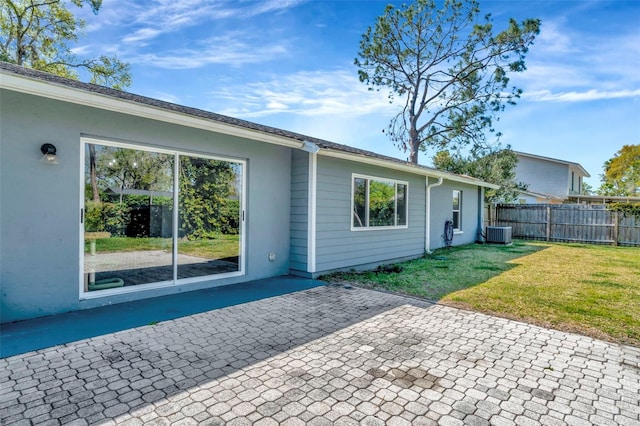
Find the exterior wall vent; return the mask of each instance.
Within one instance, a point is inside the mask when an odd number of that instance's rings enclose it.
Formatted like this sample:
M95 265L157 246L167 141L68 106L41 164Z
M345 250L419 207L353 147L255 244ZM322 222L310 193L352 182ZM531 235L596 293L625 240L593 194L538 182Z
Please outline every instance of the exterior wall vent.
M512 244L512 227L487 226L486 231L486 239L487 243Z

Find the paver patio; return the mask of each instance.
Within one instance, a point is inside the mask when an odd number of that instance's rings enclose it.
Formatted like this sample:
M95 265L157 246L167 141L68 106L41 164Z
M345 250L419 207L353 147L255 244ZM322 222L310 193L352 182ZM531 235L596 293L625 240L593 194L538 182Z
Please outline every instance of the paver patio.
M378 424L560 425L607 424L640 425L640 349L606 342L385 293L337 287L321 287L221 309L59 346L0 360L0 424L227 424L231 425Z

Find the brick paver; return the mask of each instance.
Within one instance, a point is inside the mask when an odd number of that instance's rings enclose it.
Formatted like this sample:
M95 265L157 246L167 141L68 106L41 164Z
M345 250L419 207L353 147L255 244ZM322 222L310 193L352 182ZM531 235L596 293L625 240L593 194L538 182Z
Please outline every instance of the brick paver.
M640 349L613 344L494 317L373 291L335 287L318 288L186 317L0 360L0 424L118 424L295 425L408 424L529 425L617 424L640 425Z

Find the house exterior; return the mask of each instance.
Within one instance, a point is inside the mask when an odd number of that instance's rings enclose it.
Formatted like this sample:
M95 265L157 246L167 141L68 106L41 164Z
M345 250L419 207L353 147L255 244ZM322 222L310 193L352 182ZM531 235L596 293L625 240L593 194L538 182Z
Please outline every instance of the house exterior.
M524 204L538 203L560 204L567 200L569 196L578 195L582 192L583 179L591 176L580 164L572 162L521 152L515 151L518 161L515 172L515 179L528 185L527 191L520 193L519 202Z
M482 235L483 188L495 186L478 180L412 164L359 149L200 110L68 79L0 62L0 271L1 317L3 323L122 302L288 274L313 277L336 270L368 267L417 257L442 246L445 222L453 221L453 245L473 243Z

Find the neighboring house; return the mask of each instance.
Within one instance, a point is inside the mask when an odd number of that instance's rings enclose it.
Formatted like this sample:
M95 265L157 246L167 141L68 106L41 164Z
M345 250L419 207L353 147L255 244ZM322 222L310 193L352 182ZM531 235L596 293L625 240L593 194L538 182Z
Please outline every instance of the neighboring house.
M518 158L515 174L515 179L528 185L527 191L522 192L518 202L525 204L540 203L558 204L567 201L570 196L582 193L583 178L591 176L579 163L571 162L547 157L514 151Z
M426 252L443 246L445 221L453 220L453 245L473 243L481 237L484 188L495 186L473 178L447 173L355 148L200 110L60 77L0 62L0 255L1 323L121 302L288 274L315 277L334 270L368 267L422 256ZM117 155L134 159L129 173L145 161L154 162L144 184L126 183L127 190L114 191L103 160ZM203 210L208 215L218 215L216 231L195 232ZM138 202L125 219L117 206L124 198ZM92 190L101 184L108 202L92 202ZM150 246L131 246L132 241Z

